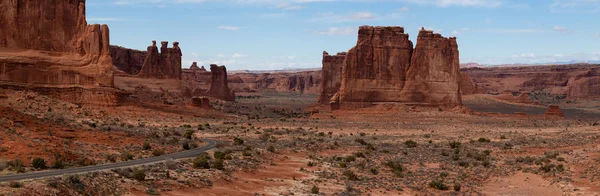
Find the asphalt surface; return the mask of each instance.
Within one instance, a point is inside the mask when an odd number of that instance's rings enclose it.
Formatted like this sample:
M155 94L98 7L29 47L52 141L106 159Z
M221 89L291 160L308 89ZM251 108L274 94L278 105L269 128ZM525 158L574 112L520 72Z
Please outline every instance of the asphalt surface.
M143 165L172 160L195 157L207 151L215 148L217 144L216 140L205 139L203 140L209 144L195 149L171 154L159 156L151 157L143 159L133 160L124 162L120 162L107 164L65 169L57 170L52 170L20 174L17 174L0 176L0 182L18 181L23 180L43 178L51 177L74 174L85 173L121 168Z

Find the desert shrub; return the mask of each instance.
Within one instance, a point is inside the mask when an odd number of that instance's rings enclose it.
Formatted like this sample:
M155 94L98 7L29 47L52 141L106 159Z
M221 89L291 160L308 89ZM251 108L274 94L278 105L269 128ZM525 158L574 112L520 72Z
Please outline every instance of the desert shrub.
M14 188L19 188L23 187L23 184L19 182L15 181L10 181L8 185L9 187Z
M367 144L363 139L359 138L358 138L354 140L356 141L355 142L360 144L363 145L367 145Z
M184 137L188 139L192 139L192 138L194 134L194 130L190 129L189 129L185 132Z
M215 160L214 160L212 164L212 168L214 168L220 170L224 170L224 161L221 159L217 159Z
M347 162L354 162L356 159L356 157L352 155L348 155L350 156L345 157L344 161Z
M379 174L379 172L377 168L372 168L371 167L370 172L375 175Z
M416 142L412 140L409 140L405 141L405 143L406 147L410 148L414 148L417 147L417 142Z
M453 187L456 192L459 192L461 189L461 184L459 183L455 183Z
M244 140L241 138L236 138L238 137L234 138L234 142L236 145L240 145L244 144Z
M152 155L155 156L160 156L165 154L165 151L161 149L155 149L154 151L153 149Z
M45 169L47 168L46 163L46 162L43 158L37 157L32 160L32 166L37 169Z
M268 146L267 150L272 153L276 152L275 151L275 150L274 146Z
M210 165L208 161L209 160L204 157L197 157L193 162L192 164L194 168L201 169L210 169Z
M392 172L393 173L398 176L401 176L404 169L401 163L400 163L396 161L390 161L392 160L385 162L385 164L384 165L390 168Z
M451 141L453 142L449 142L449 146L454 149L456 149L460 148L461 144L461 142L455 141Z
M116 155L112 154L107 154L106 156L106 160L109 162L116 162Z
M135 170L135 172L134 172L132 177L136 180L140 181L144 181L146 177L146 175L145 170L141 169L137 169L139 170Z
M429 183L429 187L434 188L440 190L448 190L449 188L448 186L444 184L443 180L433 180Z
M225 159L225 158L229 153L230 152L224 151L215 151L213 155L215 159Z
M185 150L189 150L190 148L190 146L188 142L184 142L182 145L182 148Z
M317 163L311 161L310 160L307 164L308 167L312 167L317 165Z
M79 192L81 192L85 191L86 187L86 185L80 180L78 176L70 176L67 178L67 182L72 186Z
M491 142L492 141L488 138L480 138L479 137L478 142L487 143Z
M359 178L353 171L349 170L345 170L343 173L344 176L348 178L348 180L355 181L361 180Z
M130 152L126 151L124 152L122 152L120 156L121 161L124 161L133 160L134 157Z
M145 141L143 144L142 149L145 150L151 150L151 146L150 146L149 142Z
M544 155L546 158L551 159L555 159L559 154L558 152L545 152Z
M314 185L311 189L311 193L314 194L319 194L319 190L318 186Z

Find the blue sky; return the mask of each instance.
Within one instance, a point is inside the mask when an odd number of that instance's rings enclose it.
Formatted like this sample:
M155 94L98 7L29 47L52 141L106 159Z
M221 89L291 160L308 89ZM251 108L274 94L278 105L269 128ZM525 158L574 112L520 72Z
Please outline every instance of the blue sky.
M87 11L88 23L101 23L109 25L111 32L111 44L143 50L153 41L179 41L183 52L183 67L190 67L192 60L204 65L214 63L227 66L229 70L266 70L292 68L315 68L321 66L322 50L334 53L348 50L356 44L358 26L365 25L388 26L403 26L414 43L419 29L423 27L439 32L445 36L456 36L459 44L461 63L476 62L484 64L533 63L568 61L573 60L600 60L600 0L380 0L87 0Z

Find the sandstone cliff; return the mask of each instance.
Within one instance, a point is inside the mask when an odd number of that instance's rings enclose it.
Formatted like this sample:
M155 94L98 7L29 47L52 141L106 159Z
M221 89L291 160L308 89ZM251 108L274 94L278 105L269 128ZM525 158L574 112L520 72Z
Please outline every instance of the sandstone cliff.
M458 46L455 38L445 38L438 34L422 29L419 33L416 46L413 50L413 44L402 27L379 27L363 26L359 28L357 45L348 51L344 60L342 71L341 86L333 101L338 102L341 108L350 108L367 106L377 102L395 102L411 104L452 106L461 105L459 58Z
M358 38L357 45L348 51L344 63L342 70L342 82L339 93L341 102L347 103L384 102L394 102L401 101L399 92L403 89L406 78L406 72L409 67L413 50L413 44L409 39L409 35L404 33L403 27L382 27L360 26L358 33Z
M110 51L111 57L113 61L113 65L118 69L124 72L129 75L135 75L139 74L147 55L146 51L135 50L118 46L114 46L110 45Z
M31 88L81 88L80 92L92 94L96 91L112 92L113 80L112 61L109 52L109 30L107 25L87 25L85 14L85 1L78 0L54 1L5 0L0 2L0 55L0 85L18 88L26 87ZM75 96L60 95L68 101L87 104L88 100L70 99ZM53 91L48 89L43 92L56 92L60 91L65 93L74 92L71 90L59 90ZM116 103L109 101L105 105L111 105Z
M321 79L322 77L321 91L318 100L319 103L329 103L333 95L338 92L341 86L342 71L342 67L346 56L346 52L337 53L337 55L330 55L325 51L323 52L322 67L322 74Z
M427 30L422 29L419 33L416 46L411 59L411 63L407 73L406 84L401 94L402 99L407 102L454 106L458 105L462 105L459 83L460 79L460 69L458 45L455 38L445 38L440 35Z

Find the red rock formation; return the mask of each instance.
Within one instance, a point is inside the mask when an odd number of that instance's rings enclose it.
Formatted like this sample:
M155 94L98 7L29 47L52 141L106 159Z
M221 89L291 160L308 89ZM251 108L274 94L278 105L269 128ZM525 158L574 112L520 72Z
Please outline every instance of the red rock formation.
M344 108L344 105L359 105L363 103L378 102L394 102L401 101L399 92L403 89L406 78L406 72L409 67L413 50L413 44L402 27L382 27L360 26L358 33L358 38L357 45L348 51L342 70L342 84L340 88L340 103Z
M322 79L321 90L320 95L318 101L320 103L329 103L332 96L337 92L338 92L341 86L342 70L343 63L345 59L346 54L345 52L339 53L336 55L330 55L325 51L323 52L322 67Z
M410 67L407 73L406 83L401 95L402 98L407 102L422 103L453 106L462 105L459 82L460 80L460 69L458 45L455 38L445 38L440 35L427 30L422 29L419 33L417 44L412 56Z
M218 66L215 64L211 64L210 67L212 76L211 77L211 84L210 88L207 92L208 95L212 97L227 101L235 101L235 97L234 93L230 89L228 85L226 66Z
M0 55L0 84L12 88L52 88L57 91L46 91L53 92L59 91L65 93L74 92L69 90L56 90L62 88L86 88L82 91L90 92L95 91L99 92L114 93L113 80L112 61L109 52L109 30L107 25L87 25L85 17L85 1L77 0L55 1L4 0L0 2ZM75 99L71 96L59 95L69 101L80 103L94 103L97 101ZM102 101L102 105L114 105L117 100Z
M120 70L130 75L135 75L139 74L147 55L146 51L135 50L118 46L114 46L110 45L110 51L114 66L115 66Z
M7 99L8 98L3 89L0 88L0 99Z
M196 107L199 107L203 109L213 109L211 105L210 106L210 102L209 98L205 97L192 97L192 105Z
M349 50L344 61L342 71L342 83L339 93L339 100L332 98L332 102L338 102L341 108L348 108L368 106L375 102L397 102L415 104L454 106L461 105L460 85L459 54L456 38L445 38L440 35L423 29L419 33L417 45L413 52L413 45L402 27L377 27L363 26L359 28L357 46Z
M161 42L160 54L156 45L156 41L153 41L153 45L148 47L146 59L145 59L141 70L138 76L144 78L171 79L181 79L181 58L182 54L178 42L173 42L173 48L168 48L168 42L165 41Z
M212 75L211 72L206 71L203 66L199 69L196 62L194 62L189 69L182 69L182 79L184 84L184 88L186 92L186 96L190 97L191 96L203 96L210 87L210 83Z
M473 81L468 74L461 72L460 75L460 85L461 95L467 95L476 94L480 93L480 92L477 86Z
M555 117L564 118L564 114L560 108L556 105L550 105L548 110L545 113L545 117L551 117L549 118Z
M545 103L554 103L563 99L572 100L580 100L600 98L600 65L580 64L574 64L570 65L545 65L505 67L486 67L462 69L461 71L469 75L480 90L484 93L492 94L530 92L534 95L533 99L539 100Z
M297 93L305 93L314 94L319 93L322 79L321 78L321 72L317 71L303 71L301 72L283 72L261 73L239 73L233 74L229 81L230 88L236 92L274 92Z

